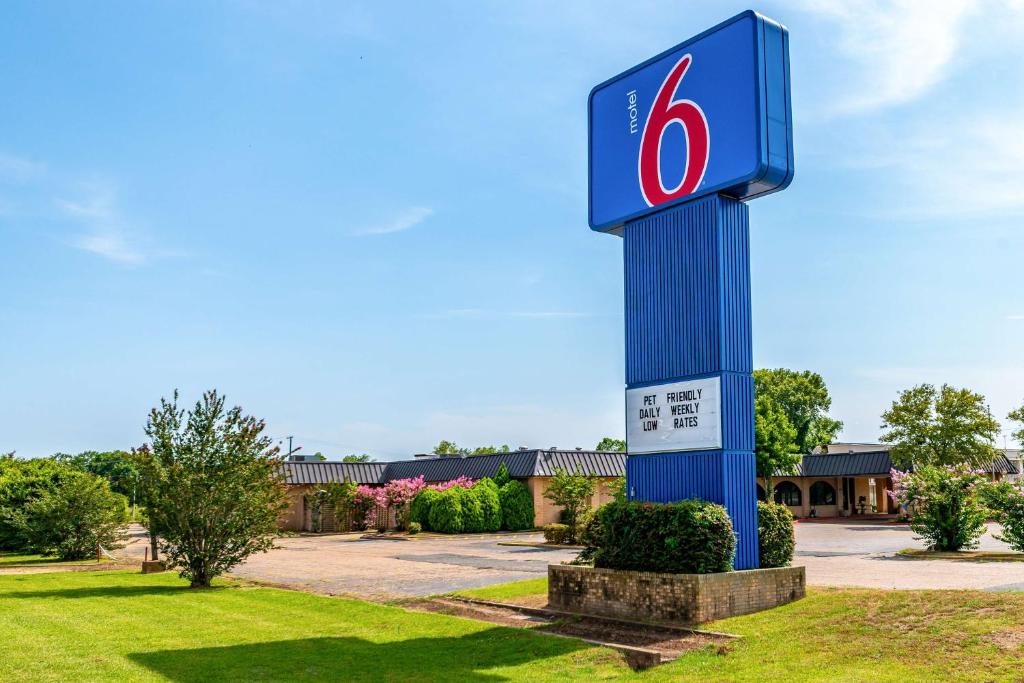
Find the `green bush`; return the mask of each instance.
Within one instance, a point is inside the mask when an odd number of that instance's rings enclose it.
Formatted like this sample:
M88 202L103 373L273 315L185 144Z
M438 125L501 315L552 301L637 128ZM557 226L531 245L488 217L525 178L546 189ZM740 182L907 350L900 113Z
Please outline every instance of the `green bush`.
M548 543L559 545L566 543L569 535L570 528L567 524L548 524L543 527L544 540Z
M409 535L415 535L420 533L422 529L422 525L418 522L409 522L407 527L407 531Z
M473 488L476 492L482 508L483 516L483 531L492 532L500 530L502 522L502 516L499 495L499 489L493 480L486 478L478 482Z
M409 523L416 523L420 524L422 529L428 531L433 529L429 521L430 511L433 504L441 495L441 492L431 488L425 488L418 493L410 505L408 516Z
M483 489L476 486L468 489L457 487L460 491L463 514L463 531L469 533L478 533L484 531L484 522L485 518L481 496Z
M759 566L763 568L783 567L791 565L795 547L795 535L793 525L793 515L786 506L780 504L758 501L758 512Z
M984 477L967 465L955 466L923 466L910 473L893 470L891 474L896 502L910 510L911 518L910 527L926 543L929 550L940 551L954 551L977 548L989 513L980 496L985 487Z
M462 499L462 493L466 490L456 486L439 493L437 499L431 503L429 511L429 521L431 530L443 533L461 533L464 529L464 521Z
M0 550L24 550L28 549L26 540L13 520L17 513L24 510L25 506L58 486L62 480L78 471L70 466L48 458L40 458L24 460L8 457L0 457Z
M982 489L982 498L1002 527L1002 531L994 537L1006 543L1015 551L1024 552L1024 488L1019 484L1003 481L996 483L990 483Z
M75 471L64 477L59 484L28 503L9 517L25 541L27 549L46 555L54 555L63 560L80 560L95 556L99 545L108 550L123 547L124 531L127 521L127 502L123 495L112 493L106 480L90 473Z
M511 531L530 529L534 528L534 508L533 499L528 489L523 483L513 480L499 488L499 499L502 516L502 528Z
M736 542L731 522L725 508L720 505L696 499L671 503L610 502L600 508L581 535L586 545L579 561L593 561L594 567L670 573L709 573L731 571Z
M499 489L510 481L512 480L506 464L502 462L499 467L497 472L492 480Z

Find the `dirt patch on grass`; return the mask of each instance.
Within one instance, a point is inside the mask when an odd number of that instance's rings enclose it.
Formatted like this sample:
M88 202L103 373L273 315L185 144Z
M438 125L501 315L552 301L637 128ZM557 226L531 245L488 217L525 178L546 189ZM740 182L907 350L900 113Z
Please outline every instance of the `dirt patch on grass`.
M612 647L622 646L654 651L661 655L661 661L670 661L685 653L711 646L717 647L720 654L727 654L733 637L644 624L578 616L527 614L511 608L470 603L452 599L438 598L404 603L408 608L474 619L509 627L528 628L548 634L578 638ZM537 595L518 599L535 599Z
M1024 626L991 634L987 639L998 647L1005 650L1015 651L1021 648L1024 643Z

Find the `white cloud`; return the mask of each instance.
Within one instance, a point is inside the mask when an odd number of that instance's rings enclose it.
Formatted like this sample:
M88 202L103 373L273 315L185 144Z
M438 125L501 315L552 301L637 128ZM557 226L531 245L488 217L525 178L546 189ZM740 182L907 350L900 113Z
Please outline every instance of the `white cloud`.
M927 2L920 0L865 0L857 2L842 0L804 0L803 9L837 26L839 33L837 48L853 65L856 75L842 84L843 95L836 99L830 110L832 114L860 113L916 100L950 75L953 59L961 42L964 22L977 6L977 0L944 0L940 2Z
M871 151L860 150L859 156L852 149L849 158L857 159L851 166L870 169L891 168L900 171L892 188L899 198L879 212L890 219L918 219L999 213L1024 209L1024 121L1015 110L1011 110L942 120L912 121L905 130L893 131Z
M93 186L88 189L86 199L77 201L58 199L57 206L65 216L79 222L85 226L85 231L71 240L72 246L119 263L137 265L145 263L149 256L137 245L131 241L123 218L116 204L114 193L110 188Z
M1012 321L1024 321L1024 314L1011 314L1006 316L1006 319Z
M389 220L382 223L357 229L350 234L358 236L388 234L405 231L417 226L433 215L434 210L427 207L413 207L404 210Z

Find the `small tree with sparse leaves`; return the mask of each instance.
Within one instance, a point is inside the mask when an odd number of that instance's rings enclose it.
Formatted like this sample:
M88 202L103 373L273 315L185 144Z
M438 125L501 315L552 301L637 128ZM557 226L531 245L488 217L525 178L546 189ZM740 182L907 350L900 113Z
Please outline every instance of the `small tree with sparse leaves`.
M160 535L160 545L170 565L179 568L181 576L190 580L192 587L208 587L213 578L228 571L252 554L269 550L279 532L277 522L287 503L279 451L263 433L265 422L243 414L240 407L225 409L225 399L215 391L208 391L187 414L178 407L178 394L151 411L146 428L150 443L137 451L137 458L150 491L149 516Z
M596 491L597 479L592 475L584 474L578 471L570 473L561 468L557 468L543 496L563 508L565 522L569 527L567 541L575 544L581 522L590 504L590 500Z

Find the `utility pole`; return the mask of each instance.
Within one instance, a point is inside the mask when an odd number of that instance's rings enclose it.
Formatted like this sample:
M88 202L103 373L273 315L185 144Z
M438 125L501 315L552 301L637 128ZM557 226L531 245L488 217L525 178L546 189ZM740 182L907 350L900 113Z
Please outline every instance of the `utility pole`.
M288 441L288 450L286 458L287 457L291 457L293 451L292 446L293 436L289 436L287 437Z

